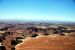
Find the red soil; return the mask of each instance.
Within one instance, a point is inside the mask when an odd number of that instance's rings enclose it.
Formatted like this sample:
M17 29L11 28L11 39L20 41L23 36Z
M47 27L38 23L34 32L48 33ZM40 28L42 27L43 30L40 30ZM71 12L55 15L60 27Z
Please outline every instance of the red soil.
M16 50L75 50L75 37L63 36L59 36L52 38L54 37L50 37L48 36L46 37L41 37L37 39L31 39L27 41L26 41L20 45L18 45L16 46Z

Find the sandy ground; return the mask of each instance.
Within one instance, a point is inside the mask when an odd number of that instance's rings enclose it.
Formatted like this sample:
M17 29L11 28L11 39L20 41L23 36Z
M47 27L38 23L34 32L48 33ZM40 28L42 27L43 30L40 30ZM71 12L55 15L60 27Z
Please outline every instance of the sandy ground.
M21 43L17 45L16 44L16 48L15 46L16 50L75 50L75 35L72 36L74 37L70 36L66 36L54 35L51 35L47 36L39 36L35 38L28 38L26 39Z

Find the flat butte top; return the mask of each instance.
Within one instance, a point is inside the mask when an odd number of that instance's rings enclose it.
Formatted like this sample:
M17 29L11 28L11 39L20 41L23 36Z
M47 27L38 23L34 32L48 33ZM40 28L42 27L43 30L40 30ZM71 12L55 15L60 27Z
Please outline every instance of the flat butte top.
M45 36L37 38L30 38L29 40L25 41L24 40L21 44L17 45L16 46L16 50L75 50L75 37L68 36L64 36L52 35L53 36L49 35L51 36Z

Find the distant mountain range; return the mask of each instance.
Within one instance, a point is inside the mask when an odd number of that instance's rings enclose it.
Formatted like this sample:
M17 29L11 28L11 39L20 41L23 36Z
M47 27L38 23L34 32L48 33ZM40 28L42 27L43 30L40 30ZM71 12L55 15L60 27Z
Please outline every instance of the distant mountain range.
M62 21L50 20L38 20L40 21L32 20L24 20L26 21L22 20L9 20L3 21L5 20L0 20L0 23L7 23L11 24L24 23L28 23L39 24L39 23L46 24L75 24L75 22L67 21Z

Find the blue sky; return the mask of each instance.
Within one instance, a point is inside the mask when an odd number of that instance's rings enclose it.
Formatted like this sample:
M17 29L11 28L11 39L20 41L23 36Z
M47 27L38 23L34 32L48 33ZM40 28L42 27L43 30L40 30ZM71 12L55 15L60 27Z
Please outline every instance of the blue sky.
M0 20L35 20L39 21L40 20L45 20L43 21L47 20L51 20L64 21L74 21L75 23L75 4L74 0L0 0Z

